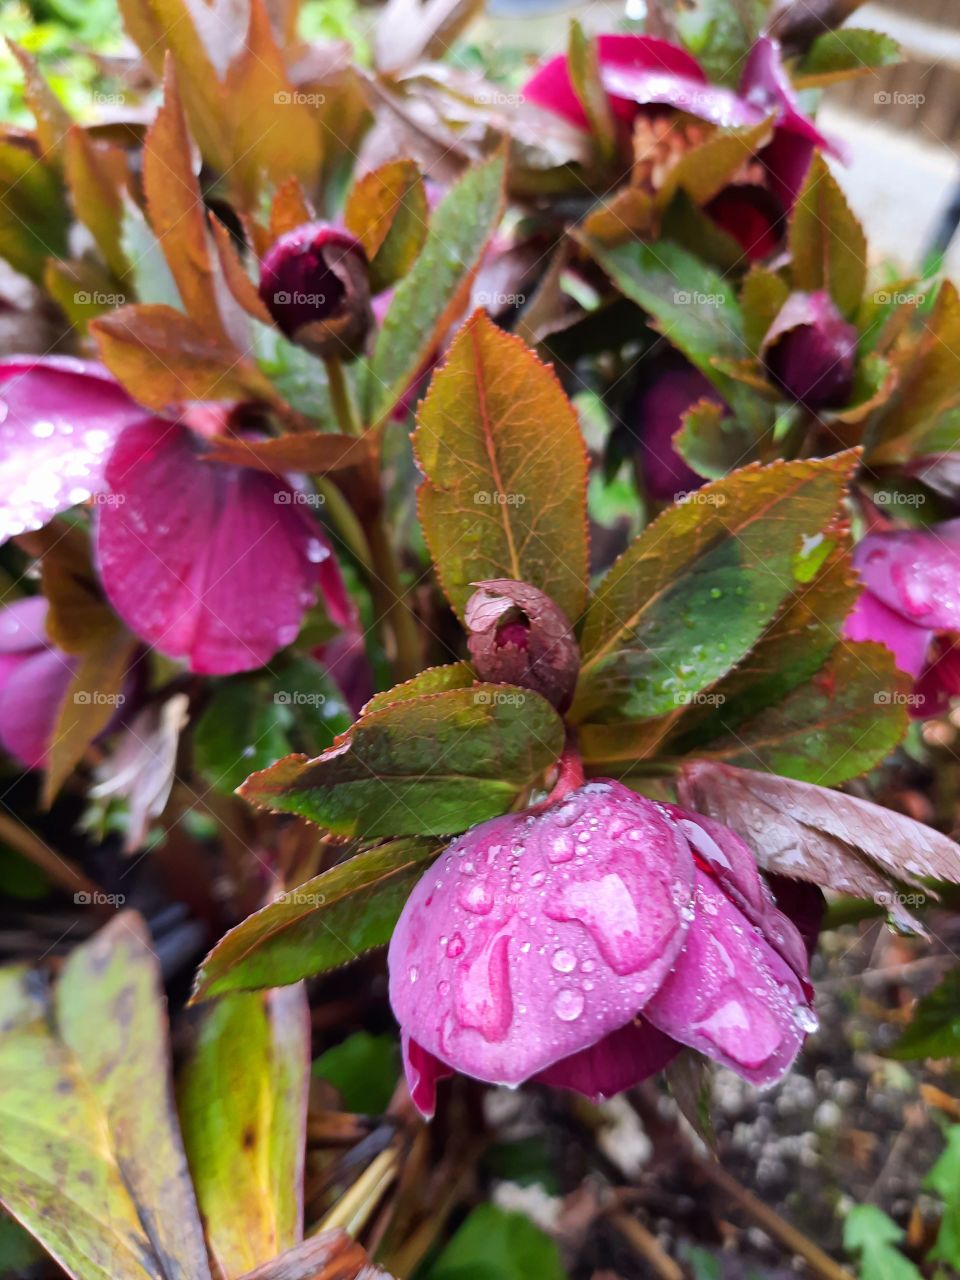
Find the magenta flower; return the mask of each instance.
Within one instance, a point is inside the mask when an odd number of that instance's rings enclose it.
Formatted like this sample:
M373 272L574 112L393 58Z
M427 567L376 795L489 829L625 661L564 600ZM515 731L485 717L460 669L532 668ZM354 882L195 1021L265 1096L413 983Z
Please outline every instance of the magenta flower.
M321 222L313 222L297 227L281 236L272 246L262 262L259 295L274 321L285 335L322 356L340 357L356 354L367 332L371 317L367 257L359 240L343 229Z
M401 1027L410 1095L424 1114L433 1113L436 1080L458 1071L488 1082L515 1085L531 1079L597 1097L611 1095L654 1073L687 1044L758 1084L772 1083L788 1069L814 1022L806 949L798 931L776 906L744 842L722 825L672 806L655 804L614 781L592 781L545 807L484 822L455 840L417 886L404 908L389 947L390 998Z
M203 407L190 419L203 426L203 434L156 416L136 404L104 369L81 361L24 358L0 363L0 472L0 536L39 528L58 512L94 496L96 504L95 550L103 585L110 602L132 630L167 655L184 660L192 671L224 675L260 666L295 638L303 618L320 591L332 620L343 627L354 623L354 612L324 532L298 489L270 474L206 460L203 435L226 425L224 407Z
M769 374L791 398L812 410L841 407L848 402L852 391L858 337L856 327L845 320L826 291L792 293L787 299L764 338L760 354Z
M775 122L773 137L759 154L764 180L763 186L750 182L730 184L707 208L720 226L734 236L751 259L767 256L779 243L783 217L793 204L805 178L815 148L834 149L813 122L802 113L782 62L778 43L763 36L752 46L737 92L710 83L702 67L688 52L661 39L635 35L603 35L598 38L599 72L616 118L628 126L639 112L649 112L664 107L681 111L722 127L754 125L773 115ZM524 97L585 130L589 124L569 77L564 54L545 62L524 86Z
M703 398L726 408L714 387L700 371L679 356L660 363L654 375L641 386L631 403L627 425L635 438L644 481L649 495L658 501L670 502L702 485L705 479L696 473L679 454L674 444L674 438L681 428L684 414Z
M940 712L960 690L960 663L951 641L952 635L960 635L960 519L918 530L887 530L868 534L856 546L853 563L865 587L844 625L844 636L855 641L875 641L888 647L900 669L917 678L912 714L921 717ZM948 633L933 645L939 633Z
M45 763L59 710L75 672L78 659L55 647L46 636L45 626L48 604L42 596L19 600L0 610L0 746L28 769L42 768Z

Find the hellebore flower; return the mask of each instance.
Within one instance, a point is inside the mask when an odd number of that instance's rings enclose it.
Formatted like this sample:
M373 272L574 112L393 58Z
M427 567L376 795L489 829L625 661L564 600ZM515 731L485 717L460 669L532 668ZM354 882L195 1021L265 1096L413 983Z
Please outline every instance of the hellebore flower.
M258 667L296 636L303 617L320 591L332 620L342 627L353 622L353 609L323 531L288 482L265 473L206 460L202 435L181 424L161 419L135 403L104 369L84 361L23 357L0 364L0 539L41 527L57 513L94 496L96 504L95 553L104 589L113 607L134 632L171 657L183 659L192 671L225 675ZM220 405L195 414L205 433L225 424L225 410Z
M638 114L673 108L724 128L750 126L773 116L773 136L759 153L762 183L733 181L706 209L738 242L751 260L766 256L778 245L783 218L793 204L805 178L815 147L832 150L831 144L798 108L796 95L783 66L777 41L762 36L750 50L737 92L711 84L696 58L674 44L645 35L608 35L598 37L599 74L616 118L628 127ZM563 54L540 66L523 88L524 97L585 130L590 126L574 90Z
M917 530L887 530L868 534L857 544L852 561L865 587L844 625L844 636L855 641L875 641L890 649L899 668L917 679L911 713L921 718L944 710L952 696L960 695L960 657L951 637L960 634L960 519Z
M681 428L684 414L703 398L725 408L725 404L713 386L701 372L678 356L659 365L654 375L639 387L628 410L628 426L637 442L637 450L647 492L657 501L668 502L703 485L705 479L693 470L676 450L673 440Z
M262 262L258 294L283 334L321 357L350 357L360 351L371 321L371 313L367 258L360 242L347 231L321 222L303 224L282 235L271 247Z
M769 374L790 397L811 410L841 407L849 401L852 389L858 336L855 326L845 321L827 292L822 290L811 293L792 293L784 304L764 338L760 354Z
M544 593L526 583L508 579L477 582L478 589L467 602L465 616L469 650L475 671L482 681L512 684L535 690L563 712L572 701L580 666L579 649L569 621L563 611Z
M414 1101L424 1114L433 1113L436 1080L458 1071L488 1082L515 1085L531 1079L598 1097L621 1091L661 1068L686 1044L761 1085L778 1080L792 1064L806 1033L814 1028L805 944L761 880L752 854L738 836L718 823L672 806L655 804L611 780L589 782L544 807L483 822L454 841L418 884L402 912L389 948L390 1000L401 1027L408 1083Z
M44 765L60 707L75 672L78 659L54 646L46 636L45 626L48 604L42 596L19 600L0 610L0 746L28 769L40 768Z

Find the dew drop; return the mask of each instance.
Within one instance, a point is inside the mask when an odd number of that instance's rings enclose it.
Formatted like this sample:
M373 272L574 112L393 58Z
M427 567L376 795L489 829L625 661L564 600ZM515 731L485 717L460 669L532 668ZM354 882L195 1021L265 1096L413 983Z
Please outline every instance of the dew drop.
M574 1021L581 1015L584 1005L584 997L581 991L573 988L564 988L559 992L554 1003L554 1011L557 1017L566 1022Z
M566 974L572 972L576 967L576 958L573 953L567 950L561 950L555 953L552 962L552 966L555 971Z

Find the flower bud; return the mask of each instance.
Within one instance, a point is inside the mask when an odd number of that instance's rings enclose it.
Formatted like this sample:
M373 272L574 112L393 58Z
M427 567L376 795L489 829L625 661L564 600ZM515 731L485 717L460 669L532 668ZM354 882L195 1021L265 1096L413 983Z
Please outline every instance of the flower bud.
M845 320L828 294L823 290L812 293L794 293L787 299L764 338L760 354L770 376L790 397L811 410L842 407L848 402L852 389L857 343L857 330Z
M483 681L514 684L538 692L562 712L571 704L580 665L579 650L568 619L562 610L544 593L526 583L507 579L477 582L478 589L468 600L465 613L469 652L478 676Z
M367 258L359 241L345 230L320 222L304 224L280 236L262 261L259 295L279 328L288 337L322 357L351 357L359 351L369 328L371 316Z

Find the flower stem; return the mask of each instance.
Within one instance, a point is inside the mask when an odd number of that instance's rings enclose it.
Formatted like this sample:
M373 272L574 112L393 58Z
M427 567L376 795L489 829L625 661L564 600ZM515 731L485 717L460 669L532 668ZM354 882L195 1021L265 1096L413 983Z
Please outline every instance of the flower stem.
M328 381L328 386L331 403L339 426L344 434L358 436L362 434L362 427L355 413L342 362L333 356L324 360Z

